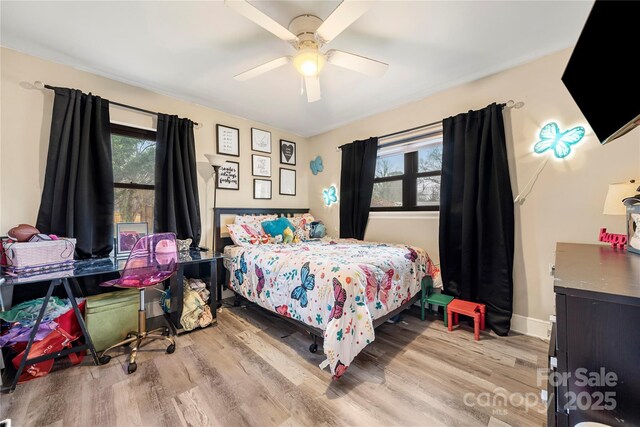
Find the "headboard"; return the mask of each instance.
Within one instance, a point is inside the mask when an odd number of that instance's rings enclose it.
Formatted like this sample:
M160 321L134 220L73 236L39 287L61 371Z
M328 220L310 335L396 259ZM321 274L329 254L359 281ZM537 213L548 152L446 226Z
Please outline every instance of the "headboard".
M232 244L230 237L226 235L226 226L229 222L224 219L230 217L235 218L235 215L265 215L269 214L287 217L291 217L309 212L309 209L299 208L215 208L214 211L215 222L216 226L214 232L214 239L216 251L222 253L225 246Z

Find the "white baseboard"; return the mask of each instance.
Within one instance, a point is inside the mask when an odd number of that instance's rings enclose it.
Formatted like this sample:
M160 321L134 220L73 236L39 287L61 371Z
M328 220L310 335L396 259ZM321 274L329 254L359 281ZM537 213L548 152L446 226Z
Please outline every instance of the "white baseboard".
M513 314L511 321L511 330L522 334L539 338L546 340L549 340L550 326L549 322L529 317Z

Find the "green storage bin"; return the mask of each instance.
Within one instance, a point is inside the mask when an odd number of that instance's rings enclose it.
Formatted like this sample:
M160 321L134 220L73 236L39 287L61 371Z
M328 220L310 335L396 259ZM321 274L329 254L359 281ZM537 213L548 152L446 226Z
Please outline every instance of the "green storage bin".
M139 291L135 289L124 290L92 296L86 297L85 320L89 334L97 351L102 351L126 338L127 334L132 331L137 331L137 324L139 304Z

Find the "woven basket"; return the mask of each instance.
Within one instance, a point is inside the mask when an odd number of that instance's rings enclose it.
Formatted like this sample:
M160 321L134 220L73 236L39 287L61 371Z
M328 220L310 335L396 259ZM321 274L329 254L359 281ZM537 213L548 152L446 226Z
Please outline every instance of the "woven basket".
M7 266L19 269L27 267L41 267L70 262L73 261L75 249L76 239L71 238L65 239L47 241L31 242L14 242L7 240L2 241L4 255L3 263Z

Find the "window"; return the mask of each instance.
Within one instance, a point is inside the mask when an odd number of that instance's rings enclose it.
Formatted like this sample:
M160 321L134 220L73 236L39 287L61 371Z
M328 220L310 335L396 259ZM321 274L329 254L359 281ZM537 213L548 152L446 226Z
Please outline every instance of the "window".
M147 222L149 231L153 230L154 208L154 188L156 137L156 132L111 123L112 162L114 177L115 203L114 214L114 222Z
M439 210L440 186L442 163L442 135L441 130L427 134L411 136L404 135L395 141L381 143L378 154L371 207L370 211L400 211Z

